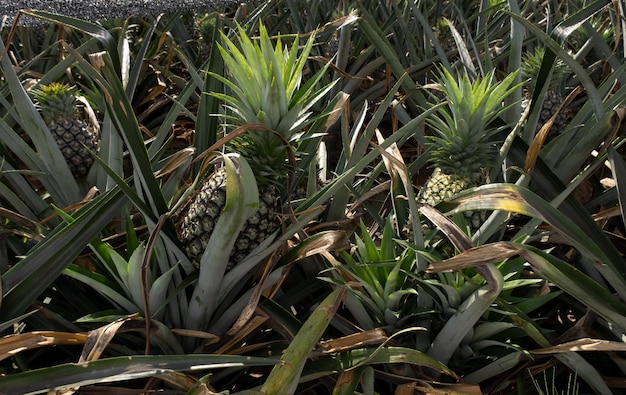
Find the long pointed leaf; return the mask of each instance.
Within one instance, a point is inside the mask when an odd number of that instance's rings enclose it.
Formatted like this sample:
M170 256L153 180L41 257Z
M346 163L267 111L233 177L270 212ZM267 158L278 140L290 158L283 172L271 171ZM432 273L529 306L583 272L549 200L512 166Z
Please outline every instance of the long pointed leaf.
M73 177L57 144L41 116L35 107L32 100L25 91L7 55L0 59L0 66L5 80L8 85L23 128L27 131L41 158L36 162L36 166L33 170L45 171L47 175L39 178L51 195L53 195L57 204L67 206L80 200L78 185ZM5 50L4 44L0 41L0 54ZM36 160L36 158L32 157L29 159Z
M278 360L254 357L226 355L200 355L168 356L144 356L140 355L109 358L78 364L64 364L0 377L0 386L4 395L26 395L100 383L113 383L121 381L152 377L163 373L179 371L228 368L233 367L270 366L275 364Z
M23 313L26 308L50 285L72 260L78 256L93 238L97 236L100 232L119 211L126 202L123 195L119 189L115 189L92 200L77 212L73 223L61 225L55 232L39 243L30 251L27 256L2 275L3 288L2 293L3 297L0 315L8 319Z
M281 358L281 363L275 366L262 387L261 392L270 395L286 395L293 394L297 387L306 362L310 353L314 346L321 338L327 327L345 296L346 289L342 287L336 289L324 299L306 321L298 332Z
M453 211L459 211L483 209L500 210L528 215L533 217L540 218L548 223L559 233L567 239L583 253L592 260L600 262L610 270L604 270L598 265L600 270L610 284L614 286L617 292L626 297L626 263L621 257L614 259L620 255L613 252L615 248L600 229L594 224L596 228L594 232L583 232L572 219L529 190L520 186L509 184L491 184L460 194L459 199L462 203ZM576 214L574 218L591 219L584 212Z

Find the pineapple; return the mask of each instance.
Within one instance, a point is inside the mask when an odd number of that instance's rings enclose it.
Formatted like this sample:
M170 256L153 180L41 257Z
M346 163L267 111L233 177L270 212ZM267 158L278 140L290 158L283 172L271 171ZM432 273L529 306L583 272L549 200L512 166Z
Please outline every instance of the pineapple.
M555 62L552 76L549 83L548 89L543 98L537 124L537 130L547 123L556 112L563 101L563 98L559 92L558 87L568 73L567 67L563 61L557 58ZM523 60L521 69L523 78L526 82L523 89L522 112L530 105L533 87L533 83L540 71L545 53L545 49L541 47L537 47L534 51L527 54ZM566 112L560 112L550 131L549 138L557 135L564 130L569 116Z
M185 250L188 256L195 264L199 265L199 260L205 250L218 218L226 203L226 172L224 168L220 168L210 175L200 188L183 220L181 231L182 238L185 243ZM276 231L281 226L277 213L281 210L278 202L279 195L277 189L269 184L259 195L259 207L255 214L246 221L243 228L238 237L233 249L228 267L230 268L245 257L264 240Z
M434 206L464 190L483 184L486 180L485 169L490 166L497 152L496 143L492 137L500 130L491 124L506 108L503 104L504 99L519 86L510 87L517 73L512 73L500 82L494 82L493 73L489 73L485 78L479 79L472 83L466 73L457 81L447 70L443 69L438 86L447 101L447 106L441 107L437 114L428 120L435 134L429 137L428 143L432 153L431 159L435 168L417 196L418 202ZM477 230L485 220L485 212L465 212L466 220L471 230Z
M97 128L87 122L81 107L78 103L74 87L60 83L50 83L32 91L32 96L37 100L39 109L45 122L56 141L73 175L78 178L86 175L93 164L94 159L88 150L96 152L99 144L99 136Z
M223 35L225 46L218 45L229 74L228 79L215 74L230 90L233 95L216 93L212 94L224 101L230 112L229 118L236 125L261 124L267 131L251 130L234 139L226 149L245 158L254 173L260 195L258 211L245 222L231 253L227 268L231 268L245 257L264 240L275 233L280 226L280 192L286 184L291 169L288 162L289 150L297 151L297 143L305 128L320 116L312 116L308 109L331 88L332 83L316 91L315 86L326 70L321 70L301 86L302 72L314 41L313 34L300 52L297 38L290 49L283 48L279 37L274 48L265 28L260 25L260 40L253 42L240 26L238 38L241 49ZM227 178L224 169L218 169L209 175L189 204L180 224L180 237L187 255L194 264L198 265L225 204ZM290 148L283 142L289 142Z

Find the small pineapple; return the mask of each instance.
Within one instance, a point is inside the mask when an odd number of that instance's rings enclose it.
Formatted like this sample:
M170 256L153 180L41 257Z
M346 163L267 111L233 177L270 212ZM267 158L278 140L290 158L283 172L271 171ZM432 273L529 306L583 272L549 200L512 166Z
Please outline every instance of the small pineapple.
M49 130L54 137L73 175L78 178L86 175L93 164L94 159L88 150L96 152L99 144L99 135L97 129L86 121L82 114L81 107L77 104L76 89L66 84L58 83L52 83L33 90L31 94L38 101L38 107Z
M288 158L289 147L285 146L284 141L288 142L297 153L297 141L303 130L320 116L311 116L310 107L321 98L331 88L332 83L316 91L315 86L326 70L321 70L300 87L302 72L314 41L313 34L300 52L297 38L290 49L283 48L279 37L274 47L265 28L260 25L260 40L253 42L240 26L238 38L241 49L223 35L225 46L218 46L229 74L229 78L213 75L231 89L232 95L214 93L214 95L224 101L231 112L230 119L237 125L262 124L268 131L249 131L233 140L226 148L246 159L255 176L260 194L258 211L244 224L231 253L227 268L231 268L245 257L264 240L276 232L280 225L280 192L286 185L290 169ZM225 204L227 178L224 169L219 169L208 176L190 203L180 225L180 237L186 252L191 261L198 265Z
M498 117L506 108L503 104L505 98L511 94L518 86L510 87L517 73L512 73L500 82L494 82L494 76L491 72L484 78L472 82L466 73L458 80L443 68L438 86L447 101L447 106L441 107L437 114L429 119L434 135L429 137L428 143L432 150L431 158L435 169L417 196L418 202L434 206L464 190L483 184L486 180L485 169L490 166L497 152L496 143L492 138L499 130L492 125L492 121ZM485 212L466 212L467 223L472 231L478 229L485 220Z
M203 62L208 59L212 45L214 41L214 29L217 22L217 17L212 14L195 14L193 20L194 24L189 31L193 32L198 44L198 59Z
M537 126L538 129L548 122L556 112L563 101L563 98L558 90L559 86L568 73L567 67L563 61L557 58L555 62L552 76L549 83L548 89L543 98L539 115ZM546 50L542 47L538 47L532 52L526 54L522 62L522 77L526 82L523 88L522 113L530 105L534 80L536 79L541 67ZM569 115L567 112L560 112L550 131L549 137L557 135L565 129Z

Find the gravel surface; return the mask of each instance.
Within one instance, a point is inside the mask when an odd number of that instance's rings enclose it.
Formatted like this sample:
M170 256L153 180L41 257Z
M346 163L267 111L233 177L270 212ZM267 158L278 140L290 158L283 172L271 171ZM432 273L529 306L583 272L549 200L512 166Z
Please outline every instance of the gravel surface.
M101 19L122 18L133 16L147 15L206 8L210 6L217 6L236 3L236 0L109 0L0 0L0 16L4 21L4 27L11 23L18 10L23 9L43 10L93 21ZM19 23L29 25L38 23L30 18L26 18L22 16Z

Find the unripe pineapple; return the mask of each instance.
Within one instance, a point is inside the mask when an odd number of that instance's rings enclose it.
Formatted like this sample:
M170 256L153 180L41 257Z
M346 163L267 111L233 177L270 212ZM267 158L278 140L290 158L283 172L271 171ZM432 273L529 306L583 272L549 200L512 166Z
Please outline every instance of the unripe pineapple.
M196 15L194 21L193 32L195 33L198 44L198 58L201 63L208 59L211 47L215 39L213 36L215 23L217 22L217 18L212 14L205 14L201 15Z
M492 137L500 130L491 124L505 109L504 101L518 86L510 87L517 73L512 73L500 82L495 82L492 72L485 77L472 82L466 73L458 80L443 68L438 86L447 103L428 121L435 135L428 137L428 144L432 150L431 158L435 169L420 191L417 198L419 202L434 206L441 202L450 198L462 191L485 183L485 169L491 165L497 153L496 141ZM486 214L482 212L466 212L465 216L471 230L477 230L484 222Z
M88 150L96 152L99 144L99 135L97 129L86 121L78 104L74 88L66 84L52 83L34 90L30 93L38 101L38 107L49 130L54 137L74 177L81 177L86 175L93 164L94 159Z
M552 75L549 84L548 89L543 98L537 124L537 130L547 123L556 112L563 101L563 97L560 93L559 86L568 73L567 67L563 61L557 58L554 63ZM522 77L526 81L523 89L522 112L530 105L534 84L541 67L546 50L542 47L537 47L534 51L526 54L522 62ZM562 111L557 117L550 131L549 137L555 136L562 132L565 128L569 115L566 111Z
M313 44L313 34L300 52L297 38L290 49L283 47L279 38L274 47L265 28L260 26L260 40L253 42L239 27L238 47L223 34L224 46L218 45L229 74L228 78L212 74L230 88L231 94L212 94L224 101L230 111L229 120L238 125L260 124L266 128L264 132L258 131L258 127L236 138L226 148L246 159L255 176L260 194L258 211L246 221L236 241L230 256L229 268L238 263L263 241L275 233L279 227L280 191L287 183L290 167L287 160L289 149L297 151L298 135L319 116L312 117L309 108L331 88L332 83L318 90L314 87L325 72L325 68L310 78L305 85L300 86L304 66ZM186 252L191 261L198 265L225 204L227 176L223 169L219 169L208 176L190 203L180 225L180 237ZM288 141L292 147L286 147L283 141Z
M226 172L224 168L220 168L210 175L200 188L183 220L181 228L181 238L184 242L186 255L197 265L215 228L218 218L225 206L226 200ZM259 201L259 209L244 224L231 253L228 269L245 258L249 253L278 229L280 225L278 213L280 212L279 193L274 186L270 185L260 192Z

